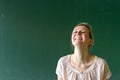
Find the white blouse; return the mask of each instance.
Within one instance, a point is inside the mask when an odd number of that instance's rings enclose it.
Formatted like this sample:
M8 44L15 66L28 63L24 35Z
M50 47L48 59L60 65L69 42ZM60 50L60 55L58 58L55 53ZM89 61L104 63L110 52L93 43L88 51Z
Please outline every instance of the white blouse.
M71 65L70 56L71 55L66 55L68 56L61 57L58 62L57 66L56 71L57 76L62 78L64 80L105 80L110 78L111 76L111 72L106 61L103 59L99 57L95 56L94 62L89 68L84 71L80 71L76 69Z

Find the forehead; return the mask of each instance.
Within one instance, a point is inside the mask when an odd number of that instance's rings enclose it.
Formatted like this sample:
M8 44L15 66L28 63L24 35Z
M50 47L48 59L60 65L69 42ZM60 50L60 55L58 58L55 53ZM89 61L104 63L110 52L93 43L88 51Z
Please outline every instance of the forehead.
M76 30L85 30L89 31L89 29L85 26L76 26L73 31Z

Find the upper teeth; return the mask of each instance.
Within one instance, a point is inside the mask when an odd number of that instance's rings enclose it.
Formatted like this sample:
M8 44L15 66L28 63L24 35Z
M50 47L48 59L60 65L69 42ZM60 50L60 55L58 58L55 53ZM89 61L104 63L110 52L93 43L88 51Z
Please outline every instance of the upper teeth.
M82 40L80 38L76 38L75 40Z

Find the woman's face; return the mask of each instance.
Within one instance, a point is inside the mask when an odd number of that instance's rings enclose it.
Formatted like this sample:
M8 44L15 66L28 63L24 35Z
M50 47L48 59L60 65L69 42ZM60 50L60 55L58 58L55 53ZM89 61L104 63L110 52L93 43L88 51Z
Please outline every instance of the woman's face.
M71 41L72 39L72 44L75 46L84 45L88 46L92 44L94 42L92 41L94 40L90 39L89 34L89 29L87 27L83 26L78 26L74 28L72 34Z

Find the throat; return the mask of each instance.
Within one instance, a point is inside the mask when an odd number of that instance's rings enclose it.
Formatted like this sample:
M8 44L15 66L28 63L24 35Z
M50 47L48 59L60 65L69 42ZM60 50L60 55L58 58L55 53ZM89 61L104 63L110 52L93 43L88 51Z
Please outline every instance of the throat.
M80 71L83 71L87 69L92 65L94 60L94 56L93 55L89 55L80 57L75 57L75 55L73 53L71 56L71 65L76 69Z

